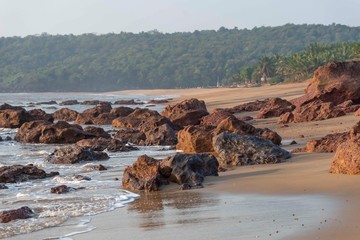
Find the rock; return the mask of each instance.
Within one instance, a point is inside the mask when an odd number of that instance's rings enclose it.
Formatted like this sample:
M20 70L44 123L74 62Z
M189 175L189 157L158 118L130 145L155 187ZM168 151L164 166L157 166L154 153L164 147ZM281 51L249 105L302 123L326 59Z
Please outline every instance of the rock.
M148 146L156 146L160 145L163 146L172 145L176 145L178 142L177 136L175 132L170 126L170 125L166 123L149 130L145 132L145 138L146 136L145 145Z
M153 158L146 155L141 155L132 166L128 166L124 171L122 181L122 187L134 191L138 190L153 191L157 191L161 185L161 176L159 170L159 162Z
M112 106L111 105L111 103L109 102L97 100L88 100L81 102L81 105L99 105L104 104Z
M230 108L224 109L227 111L233 114L235 113L246 112L250 112L259 111L266 106L267 102L267 100L257 100L253 102L250 102L243 104Z
M249 121L253 120L253 117L249 116L245 116L237 118L242 121L246 121L244 122Z
M179 154L179 153L174 156L163 160L160 166L160 173L171 181L181 185L187 185L191 187L202 186L203 181L206 176L218 176L218 170L219 164L217 159L213 155L209 154Z
M69 105L77 105L80 103L76 100L64 100L66 101L62 101L61 103L58 104L62 106Z
M330 102L323 102L320 100L315 100L308 103L301 105L295 109L292 113L292 116L291 114L285 115L280 116L278 123L283 123L294 122L296 123L301 122L316 121L343 116L345 115L345 112L337 108Z
M186 153L196 153L213 152L212 139L212 130L215 128L213 127L188 126L178 132L178 143L176 146L176 150L181 150Z
M113 127L124 128L138 128L143 122L143 120L145 120L151 117L157 117L157 118L161 117L158 112L152 110L146 109L141 109L137 108L139 109L135 109L132 113L125 117L121 117L117 118L112 121L112 125Z
M84 131L89 133L95 136L96 137L107 138L111 138L111 135L104 130L103 128L91 126L88 126L84 128Z
M342 143L346 141L350 138L350 136L348 132L343 132L345 133L341 133L329 134L322 138L317 140L313 139L308 141L305 147L303 148L295 149L292 151L293 153L304 152L320 152L318 153L325 152L335 152L338 146Z
M224 132L214 138L213 146L215 151L217 154L220 165L225 167L228 165L234 166L239 165L246 165L261 164L278 163L283 161L286 159L291 157L291 154L271 142L264 139L256 136L235 134L233 133L226 133Z
M6 136L5 139L7 141L11 141L13 139L9 136Z
M123 117L127 116L132 113L135 109L127 107L122 106L120 107L119 107L111 109L110 113L116 117L116 118L119 117Z
M259 114L257 116L258 119L273 117L278 117L283 114L287 112L292 112L295 107L295 106L286 100L279 98L270 98L264 101L266 101L265 107L264 105L260 110Z
M105 165L99 164L88 163L83 166L83 167L88 170L93 171L93 170L98 171L104 171L108 169L104 166Z
M330 169L330 173L345 174L360 174L360 143L358 139L349 139L349 140L339 145L339 146L336 151L335 155L332 161Z
M32 120L41 120L45 121L50 122L52 123L54 120L53 116L50 114L48 114L44 111L40 109L34 109L27 112L30 114Z
M140 102L133 100L135 99L131 99L129 100L119 100L114 102L114 104L119 105L139 105L144 104L144 102Z
M138 148L132 146L128 146L126 145L121 141L116 139L100 138L95 138L91 139L84 139L77 142L76 145L80 147L88 148L94 151L102 151L106 150L110 152L125 151L131 151L138 150Z
M57 194L62 194L67 193L71 191L75 191L77 189L70 187L69 187L65 185L60 185L58 186L53 187L50 189L50 193Z
M360 116L360 109L359 109L353 114L356 116Z
M60 174L56 172L47 173L43 170L36 167L31 164L27 165L20 165L4 166L0 167L0 182L3 183L14 183L26 181L36 179L41 179L55 176Z
M4 105L0 105L0 128L17 128L21 127L22 124L31 120L31 116L28 114L24 108L12 106L7 104L2 104Z
M79 114L78 115L75 121L75 123L80 124L94 124L94 119L98 117L101 114L108 113L112 110L111 103L107 102L102 102L97 105L97 106L86 110Z
M294 122L294 114L291 112L287 112L283 114L279 117L279 118L277 122L279 124L284 124Z
M260 128L256 128L254 134L255 135L267 140L269 140L273 143L277 145L281 145L281 143L282 139L280 135L273 131L267 128L262 129Z
M219 123L214 131L214 136L218 135L223 132L228 132L240 134L249 134L253 135L255 132L256 128L251 125L240 120L233 116L231 116L227 118Z
M8 188L5 184L1 183L0 184L0 189L8 189Z
M71 146L66 146L55 149L55 151L46 158L45 161L55 164L73 164L85 161L92 161L105 160L109 159L109 157L106 153L98 151L94 151L88 148L75 145Z
M205 126L210 126L217 127L220 123L221 122L227 118L234 115L226 111L216 111L212 113L203 117L202 117L200 125Z
M92 179L90 177L81 175L76 175L72 177L73 180L82 181L89 181Z
M20 142L31 143L43 143L47 144L54 143L74 143L82 139L93 138L94 136L93 134L85 132L80 126L76 125L72 125L68 123L63 121L59 121L55 124L43 121L31 121L23 124L16 134L15 139Z
M165 104L169 102L169 100L173 100L171 99L160 99L156 100L158 99L153 99L149 101L148 104Z
M55 105L58 103L56 101L52 100L51 101L47 101L41 102L36 103L36 105Z
M52 114L55 119L66 121L75 121L79 113L77 111L66 108L63 108L56 111Z
M184 127L190 125L198 125L200 122L201 118L209 114L206 108L205 102L194 98L192 99L185 100L173 106L169 105L161 112L161 115L166 117L170 119L174 124L180 127Z
M116 132L114 136L116 138L120 140L121 142L126 143L130 143L140 145L145 145L146 135L138 129L127 128L125 129L121 129Z
M8 222L20 219L26 219L31 218L35 215L34 214L33 210L26 206L20 208L19 209L2 211L0 213L0 223L8 223Z

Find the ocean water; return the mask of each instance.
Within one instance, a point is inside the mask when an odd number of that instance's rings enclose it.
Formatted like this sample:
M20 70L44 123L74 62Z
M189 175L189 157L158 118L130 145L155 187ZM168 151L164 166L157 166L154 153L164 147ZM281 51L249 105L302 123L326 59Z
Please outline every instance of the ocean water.
M140 147L140 151L109 153L109 160L90 163L86 162L72 165L59 165L47 163L42 160L59 145L47 144L23 144L13 140L0 142L0 166L18 164L33 164L43 169L47 172L57 171L61 174L56 177L6 185L8 189L0 190L0 210L15 209L27 205L37 213L35 218L10 222L5 224L0 223L0 239L20 234L24 234L50 227L61 225L66 225L70 226L64 236L91 230L86 224L89 216L109 211L122 207L138 198L137 194L121 189L121 179L124 168L134 162L138 156L145 154L159 158L173 154L174 150L167 150L162 147ZM67 107L80 112L95 106L83 105L60 106L56 104L37 104L52 100L58 103L65 100L77 100L81 102L87 100L97 100L114 102L123 99L133 99L146 102L152 99L161 99L166 97L135 95L99 94L72 94L68 93L62 94L55 93L23 94L0 94L0 104L6 103L16 106L23 106L28 110L39 108L49 113L53 112L60 108ZM75 188L82 188L67 194L50 194L50 188L62 184ZM14 139L17 129L4 129L0 130L0 136L4 139L8 136ZM94 164L102 164L107 167L107 171L95 171L90 167ZM161 112L163 105L148 106L144 104L129 107L147 107ZM90 177L90 181L77 181L72 177L79 174ZM111 126L102 126L106 129L111 129Z

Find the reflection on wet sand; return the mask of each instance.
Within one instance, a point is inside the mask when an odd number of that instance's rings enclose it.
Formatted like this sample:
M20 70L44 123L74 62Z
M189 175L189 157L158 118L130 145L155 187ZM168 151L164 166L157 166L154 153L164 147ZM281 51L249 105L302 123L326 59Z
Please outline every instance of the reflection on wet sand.
M138 225L145 230L154 230L170 224L189 224L202 222L211 220L213 221L219 218L215 217L210 217L205 219L196 213L205 209L219 204L219 199L209 194L205 194L194 191L168 191L164 192L143 193L140 198L128 206L129 211L135 211L141 214L142 221ZM171 212L174 216L170 223L166 218L165 213Z

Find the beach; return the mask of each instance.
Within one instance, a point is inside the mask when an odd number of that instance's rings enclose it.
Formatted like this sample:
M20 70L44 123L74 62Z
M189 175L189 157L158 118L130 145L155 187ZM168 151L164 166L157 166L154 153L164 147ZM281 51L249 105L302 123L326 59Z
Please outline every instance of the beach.
M172 192L178 192L179 196L204 195L204 199L219 199L217 212L198 221L192 221L190 229L188 224L179 224L171 228L171 239L181 239L183 235L187 239L216 239L219 225L229 230L222 234L224 239L341 239L357 239L360 232L359 222L360 194L357 187L360 183L360 177L355 175L329 174L331 159L335 153L299 153L294 155L287 162L278 164L237 167L221 173L219 177L207 177L204 184L205 188L187 191L178 191L176 185L171 185L159 193L151 194L138 200L124 208L96 216L92 219L92 224L96 229L88 233L73 236L72 239L114 239L120 234L125 238L139 239L148 236L158 239L167 239L169 234L167 224L171 225L171 216L176 219L177 212L160 205L156 201L167 201L166 195ZM121 93L161 95L172 95L177 97L173 99L172 104L187 98L197 98L205 101L209 110L234 106L242 103L270 97L279 97L287 99L292 99L302 95L307 84L299 83L255 88L224 88L202 89L126 91ZM348 131L359 119L351 113L345 116L321 121L291 124L285 128L276 123L276 118L255 120L251 123L257 127L267 127L279 133L284 140L294 140L299 144L295 145L282 146L288 150L304 146L307 140L324 136L331 133ZM240 227L234 226L230 228L231 224L240 224L243 214L237 210L239 206L236 202L249 195L253 196L274 197L276 200L264 202L269 204L269 213L263 227L268 226L277 221L296 222L287 227L294 230L285 236L280 234L286 227L276 224L269 228L267 236L262 230L260 235L257 234L258 223L249 224L247 228L253 230L252 234L244 238L239 238ZM199 214L208 212L206 205L200 203L208 200L200 201L197 207L193 207L190 200L185 197L183 209L191 209ZM302 203L306 205L306 198L313 199L313 205L304 208L312 209L312 214L297 217L303 210L295 208ZM284 204L276 211L285 213L278 219L272 219L270 212L273 201ZM288 201L280 200L283 196L295 198L293 207ZM313 218L312 226L303 225L303 221L312 221L307 218ZM160 224L157 220L165 215L169 222L164 221ZM195 225L194 235L186 235L185 232L192 230ZM224 220L217 222L211 218L220 216ZM226 204L226 199L233 199L232 204ZM233 212L237 213L238 218L233 218ZM208 224L213 221L219 224ZM122 217L126 213L126 219ZM304 138L299 137L304 134Z

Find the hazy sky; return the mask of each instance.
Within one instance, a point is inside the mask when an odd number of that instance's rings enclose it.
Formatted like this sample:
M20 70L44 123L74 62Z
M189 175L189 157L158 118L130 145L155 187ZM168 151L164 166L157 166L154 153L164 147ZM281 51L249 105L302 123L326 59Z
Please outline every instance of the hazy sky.
M212 29L218 30L221 26L228 28L252 28L256 26L277 26L289 23L299 24L304 23L313 24L311 23L329 24L336 23L354 26L360 26L360 0L344 0L338 1L328 0L208 0L72 0L0 0L0 36L21 36L39 34L45 32L52 34L110 33L148 31L156 29L162 32L177 32Z

